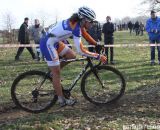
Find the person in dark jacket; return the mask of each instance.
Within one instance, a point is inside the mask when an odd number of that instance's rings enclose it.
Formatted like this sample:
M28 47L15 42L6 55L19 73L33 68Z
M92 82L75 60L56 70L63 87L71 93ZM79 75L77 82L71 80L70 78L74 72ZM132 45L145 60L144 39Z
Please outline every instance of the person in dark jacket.
M130 21L128 23L128 27L130 32L130 36L131 35L133 27L133 23Z
M150 44L155 44L155 43L159 44L160 42L160 18L157 17L155 11L152 10L151 13L151 18L148 19L146 23L146 30L148 34L149 38ZM155 65L155 46L151 46L150 49L151 47L151 65ZM160 46L157 46L158 54L158 58L159 64L160 66Z
M135 32L136 32L136 36L138 36L140 32L140 25L138 21L137 20L134 26Z
M26 17L24 20L24 22L20 27L18 36L18 40L20 43L21 44L30 44L29 34L30 36L29 32L28 25L29 18ZM17 53L15 57L15 60L19 60L19 58L22 53L24 49L24 47L19 47ZM37 58L35 57L35 53L33 51L32 47L26 47L27 49L30 53L33 59Z
M113 35L114 31L114 25L111 21L111 17L109 16L106 17L106 22L103 26L102 33L104 33L104 44L107 45L113 45L114 43L114 39ZM108 62L108 52L109 48L110 48L110 63L113 64L114 64L113 57L114 53L113 48L114 47L105 47L105 51L107 58L107 64Z
M101 27L99 22L98 21L94 21L93 25L88 29L88 32L92 38L96 41L97 41L97 42L102 40L101 35ZM91 52L94 52L94 47L90 47L87 49ZM93 45L91 43L88 44Z

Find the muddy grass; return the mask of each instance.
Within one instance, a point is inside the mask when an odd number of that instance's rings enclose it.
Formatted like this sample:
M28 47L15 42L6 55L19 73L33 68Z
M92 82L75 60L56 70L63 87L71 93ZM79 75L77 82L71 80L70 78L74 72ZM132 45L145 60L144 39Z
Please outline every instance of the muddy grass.
M124 125L132 124L155 125L160 125L160 87L157 83L157 85L143 86L133 91L127 93L116 103L112 105L101 107L93 105L85 100L81 97L78 103L73 107L66 107L59 109L52 107L48 112L39 114L33 114L22 111L15 107L14 104L11 104L1 110L0 116L0 120L1 128L7 129L6 125L7 126L16 126L15 128L24 128L17 122L27 122L33 127L29 127L34 129L44 128L44 130L48 128L49 129L53 128L54 129L81 129L92 130L96 129L100 130L102 129L106 130L111 128L114 129L122 129ZM49 125L45 125L49 123ZM37 127L38 124L38 128Z

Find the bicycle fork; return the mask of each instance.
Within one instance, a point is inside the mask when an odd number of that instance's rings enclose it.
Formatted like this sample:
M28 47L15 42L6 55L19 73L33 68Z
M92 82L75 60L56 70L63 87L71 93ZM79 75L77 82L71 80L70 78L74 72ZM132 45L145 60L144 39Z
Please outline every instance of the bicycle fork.
M89 65L91 69L91 70L100 84L102 87L103 89L104 87L104 85L101 81L100 76L99 78L97 68L100 64L100 63L97 65L95 67L91 61L91 59L87 58L88 62L87 67L87 69Z
M98 75L98 72L95 67L94 69L93 67L92 71L98 81L102 87L103 88L104 88L104 84L100 81L102 81Z

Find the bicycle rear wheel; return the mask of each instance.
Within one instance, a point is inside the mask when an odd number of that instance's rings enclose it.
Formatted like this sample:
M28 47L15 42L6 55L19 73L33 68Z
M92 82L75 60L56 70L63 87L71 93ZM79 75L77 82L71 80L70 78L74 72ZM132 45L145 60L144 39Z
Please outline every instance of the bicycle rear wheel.
M119 99L124 93L126 84L123 75L116 69L112 67L108 66L97 66L95 69L95 74L92 69L85 73L85 74L82 79L81 85L81 89L82 93L85 98L86 99L92 103L98 105L103 105L111 103L113 103ZM99 81L98 79L99 77Z
M14 103L20 108L28 112L37 113L42 112L48 109L57 101L57 97L55 93L53 88L52 81L51 77L47 76L46 73L40 71L36 71L32 70L34 71L29 71L21 74L15 79L11 87L11 96Z

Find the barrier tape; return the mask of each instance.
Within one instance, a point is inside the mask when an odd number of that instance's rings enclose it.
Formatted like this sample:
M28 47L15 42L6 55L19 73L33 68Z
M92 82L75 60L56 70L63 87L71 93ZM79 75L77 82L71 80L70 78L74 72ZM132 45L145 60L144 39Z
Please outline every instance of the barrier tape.
M143 44L121 44L107 45L103 45L106 47L141 47L156 46L160 46L160 44L152 44L147 43ZM39 45L35 44L0 44L0 48L11 48L26 47L39 47ZM93 45L85 45L85 47L96 47ZM68 46L72 46L74 45L70 45Z
M151 44L147 43L143 44L138 44L134 43L132 44L120 44L108 45L104 45L104 47L142 47L155 46L160 46L160 44ZM86 45L88 46L84 46L87 47L96 47L92 45Z
M0 44L0 48L11 48L24 47L38 47L40 45L34 44Z

